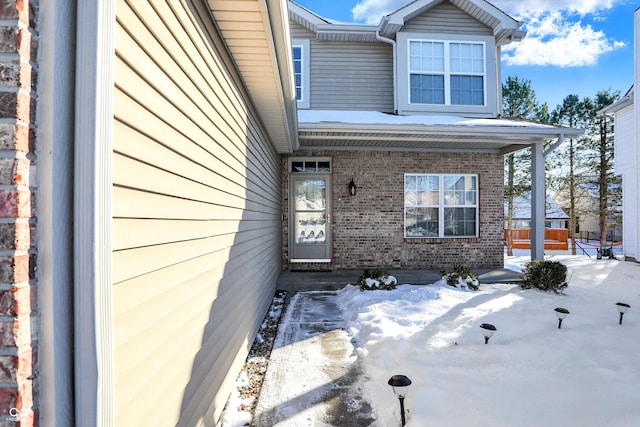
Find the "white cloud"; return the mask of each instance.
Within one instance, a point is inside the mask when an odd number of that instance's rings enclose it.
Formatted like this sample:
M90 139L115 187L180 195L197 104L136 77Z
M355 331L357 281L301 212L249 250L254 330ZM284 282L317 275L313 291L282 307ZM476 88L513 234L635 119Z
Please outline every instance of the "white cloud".
M539 0L533 1L511 0L495 0L490 2L507 13L517 15L521 14L558 12L559 11L572 13L576 13L583 16L589 14L594 14L600 11L612 9L616 4L621 4L624 0Z
M604 31L595 30L583 20L589 18L599 21L606 20L606 11L627 0L539 0L535 1L509 0L493 0L492 3L498 8L526 24L527 37L521 42L506 46L503 50L503 59L510 65L539 65L567 67L574 66L587 66L596 64L602 55L625 46L624 42L611 39ZM372 24L378 23L382 17L408 4L412 0L359 0L352 12L355 20Z
M369 24L378 24L382 17L397 10L411 2L408 0L358 0L357 4L351 11L355 21L363 21Z
M602 31L596 31L589 25L585 25L579 21L571 22L558 11L550 14L538 15L531 15L526 21L528 34L522 42L505 46L503 50L503 60L510 65L523 65L558 66L563 67L595 65L600 57L604 54L625 46L623 42L612 40Z

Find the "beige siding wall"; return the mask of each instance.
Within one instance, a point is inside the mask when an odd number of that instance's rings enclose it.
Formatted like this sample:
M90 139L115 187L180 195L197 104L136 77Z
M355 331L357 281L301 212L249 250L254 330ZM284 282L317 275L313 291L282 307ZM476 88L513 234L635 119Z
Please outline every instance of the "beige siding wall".
M394 103L393 94L393 51L391 45L384 43L361 43L317 41L312 33L296 24L292 24L292 38L311 38L310 49L311 76L310 85L310 109L368 110L393 112Z
M412 19L403 26L402 31L407 32L422 32L427 31L431 33L456 34L492 35L492 30L487 26L478 21L460 9L448 2L444 2L425 13Z
M259 122L215 37L206 34L206 28L183 2L144 2L119 0L117 10L116 69L113 170L113 233L116 426L214 425L220 413L272 297L280 267L281 215L281 180L278 157Z

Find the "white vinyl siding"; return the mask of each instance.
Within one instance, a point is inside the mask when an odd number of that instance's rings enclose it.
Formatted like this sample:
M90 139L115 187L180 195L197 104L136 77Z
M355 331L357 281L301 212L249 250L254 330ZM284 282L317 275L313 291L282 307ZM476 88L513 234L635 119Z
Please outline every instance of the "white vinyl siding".
M409 32L423 32L449 34L493 35L492 29L486 25L475 19L462 10L448 2L443 2L438 5L430 9L426 12L408 21L404 26L402 31Z
M311 104L313 109L371 110L393 112L393 58L391 45L383 43L362 43L313 41L311 45Z
M478 175L426 174L405 174L404 191L405 215L405 237L410 238L474 237L478 235Z
M394 106L393 51L391 45L384 43L365 43L320 41L315 39L316 35L295 23L291 23L291 32L294 45L301 44L304 39L309 43L310 76L309 83L309 104L297 105L302 108L333 110L367 110L393 112Z
M214 32L212 23L203 24L183 2L159 3L119 1L117 7L113 176L113 268L116 425L181 426L207 424L219 417L255 334L270 303L281 266L281 163L244 91L226 53L207 32Z
M640 188L638 167L640 163L639 152L636 141L636 129L634 125L635 114L633 105L615 113L615 153L624 153L624 155L616 156L615 165L615 173L622 176L622 215L624 251L625 256L640 261L640 243L638 238L640 227L640 220L638 216L638 192Z

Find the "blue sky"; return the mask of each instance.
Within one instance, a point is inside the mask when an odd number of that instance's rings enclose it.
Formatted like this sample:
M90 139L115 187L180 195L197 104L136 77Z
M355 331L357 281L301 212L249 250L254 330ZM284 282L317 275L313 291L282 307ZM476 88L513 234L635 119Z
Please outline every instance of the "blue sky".
M633 39L634 25L633 13L640 5L636 0L540 0L533 1L514 0L492 0L494 5L523 23L528 35L523 41L503 50L502 69L503 78L514 76L530 81L540 103L547 102L552 111L566 96L574 93L581 97L594 97L598 91L610 89L625 93L633 83L634 59ZM381 17L411 2L411 0L295 0L298 4L323 17L343 22L378 23Z

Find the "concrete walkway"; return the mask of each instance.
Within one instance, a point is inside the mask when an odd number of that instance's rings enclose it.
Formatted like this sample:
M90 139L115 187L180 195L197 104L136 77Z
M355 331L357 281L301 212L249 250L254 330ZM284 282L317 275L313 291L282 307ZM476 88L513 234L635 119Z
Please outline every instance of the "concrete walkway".
M372 425L374 421L370 406L360 395L356 379L362 374L348 334L343 330L344 322L337 304L336 291L313 291L294 294L281 321L258 403L254 421L255 427L311 427L355 427Z
M369 404L360 394L358 377L363 375L348 334L344 329L344 321L337 303L337 290L348 284L357 282L361 271L346 270L330 272L283 272L278 282L278 288L293 293L281 321L257 405L254 421L255 427L355 427L376 425L375 417ZM423 270L389 272L398 278L398 284L429 284L441 279L439 272ZM519 283L520 273L505 269L478 271L482 283Z

